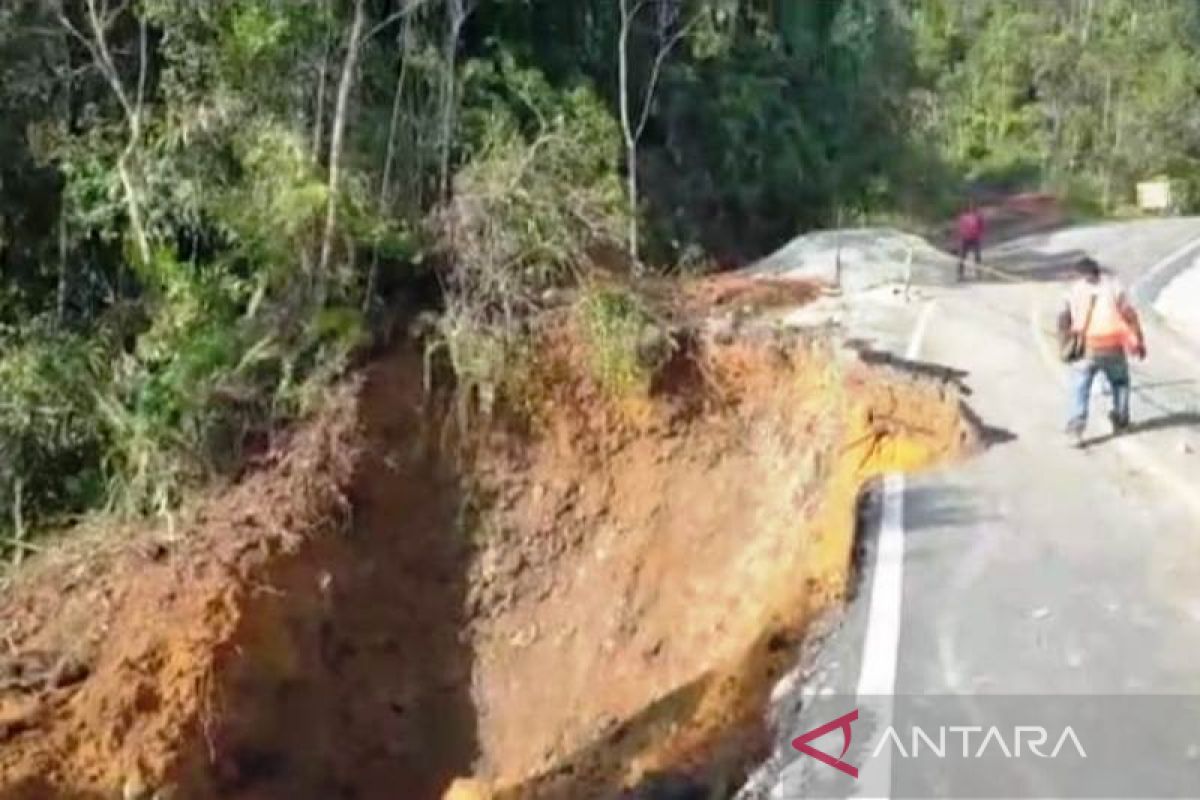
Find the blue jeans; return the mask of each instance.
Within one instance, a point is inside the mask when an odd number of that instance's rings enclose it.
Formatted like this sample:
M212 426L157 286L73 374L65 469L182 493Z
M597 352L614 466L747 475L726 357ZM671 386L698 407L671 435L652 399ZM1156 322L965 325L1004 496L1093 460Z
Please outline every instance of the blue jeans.
M1111 390L1113 408L1112 419L1117 428L1129 425L1131 384L1128 360L1124 352L1090 354L1073 366L1071 385L1071 410L1067 428L1070 433L1082 433L1086 426L1092 387L1097 374L1103 373Z

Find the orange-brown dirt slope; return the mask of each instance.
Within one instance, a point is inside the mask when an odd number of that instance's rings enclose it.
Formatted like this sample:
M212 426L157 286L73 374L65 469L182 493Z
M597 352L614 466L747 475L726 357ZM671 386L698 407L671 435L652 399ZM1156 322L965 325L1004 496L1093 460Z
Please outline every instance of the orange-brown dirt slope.
M649 398L615 399L589 379L577 338L562 328L547 338L529 375L531 401L519 417L502 411L463 430L424 392L420 359L399 354L376 364L267 464L231 490L200 504L176 523L174 537L157 529L101 538L81 536L12 576L0 602L4 631L0 699L0 798L438 798L459 778L454 794L478 797L615 797L668 770L715 786L732 777L760 743L755 721L767 689L812 617L846 592L858 495L863 483L884 470L917 469L957 456L974 443L953 389L872 368L824 343L773 337L724 345L687 340L654 379Z

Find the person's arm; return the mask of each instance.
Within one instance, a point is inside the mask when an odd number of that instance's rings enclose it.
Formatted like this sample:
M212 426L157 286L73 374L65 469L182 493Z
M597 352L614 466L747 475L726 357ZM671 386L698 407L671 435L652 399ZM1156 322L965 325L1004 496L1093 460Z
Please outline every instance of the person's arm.
M1137 310L1129 300L1125 292L1121 290L1118 296L1118 310L1134 335L1135 341L1133 352L1139 359L1145 359L1147 352L1144 333Z
M1057 330L1060 341L1065 341L1067 336L1072 332L1073 321L1072 319L1070 299L1068 295L1062 299L1059 312L1057 316Z

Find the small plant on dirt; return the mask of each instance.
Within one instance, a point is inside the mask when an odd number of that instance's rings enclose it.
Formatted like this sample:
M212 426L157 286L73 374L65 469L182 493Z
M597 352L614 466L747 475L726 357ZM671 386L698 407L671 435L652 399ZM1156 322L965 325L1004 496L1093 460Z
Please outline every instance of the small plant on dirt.
M605 390L619 396L646 392L655 371L665 360L670 348L665 334L649 308L642 299L627 289L612 287L592 287L584 293L577 306L577 317L588 353L589 367L594 377Z
M439 320L435 336L429 342L426 349L426 377L427 389L432 388L433 365L436 359L444 358L454 375L456 387L456 410L460 428L466 429L471 411L477 411L485 416L491 413L500 387L505 379L507 362L516 345L502 326L490 325L476 318L465 307L450 308Z

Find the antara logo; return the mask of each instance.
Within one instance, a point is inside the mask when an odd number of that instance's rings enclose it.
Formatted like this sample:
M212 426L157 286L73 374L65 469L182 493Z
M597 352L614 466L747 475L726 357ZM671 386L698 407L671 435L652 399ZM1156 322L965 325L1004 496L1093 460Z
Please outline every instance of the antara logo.
M808 732L793 740L792 745L799 752L814 758L856 779L860 776L858 768L842 760L848 751L852 740L852 723L858 720L860 712L856 709L851 712ZM840 755L836 758L813 747L808 743L840 728L844 738L843 747Z
M925 729L915 726L911 728L910 747L906 749L895 728L890 725L884 732L870 756L875 759L888 746L903 759L919 757L923 749L934 757L941 758L960 752L963 758L983 758L990 750L1009 758L1020 758L1027 754L1040 758L1057 758L1064 749L1073 750L1078 757L1086 759L1087 754L1073 729L1068 725L1057 738L1052 750L1047 747L1052 738L1043 726L1016 726L1007 738L999 727L961 726L939 727L935 736L931 736ZM855 710L811 730L792 741L792 748L856 779L860 776L857 767L843 760L852 743L852 724L859 719L859 710ZM843 746L837 758L816 748L809 743L839 729L843 735ZM949 747L947 742L957 736L961 743L961 751ZM972 747L972 734L979 734L978 747Z

